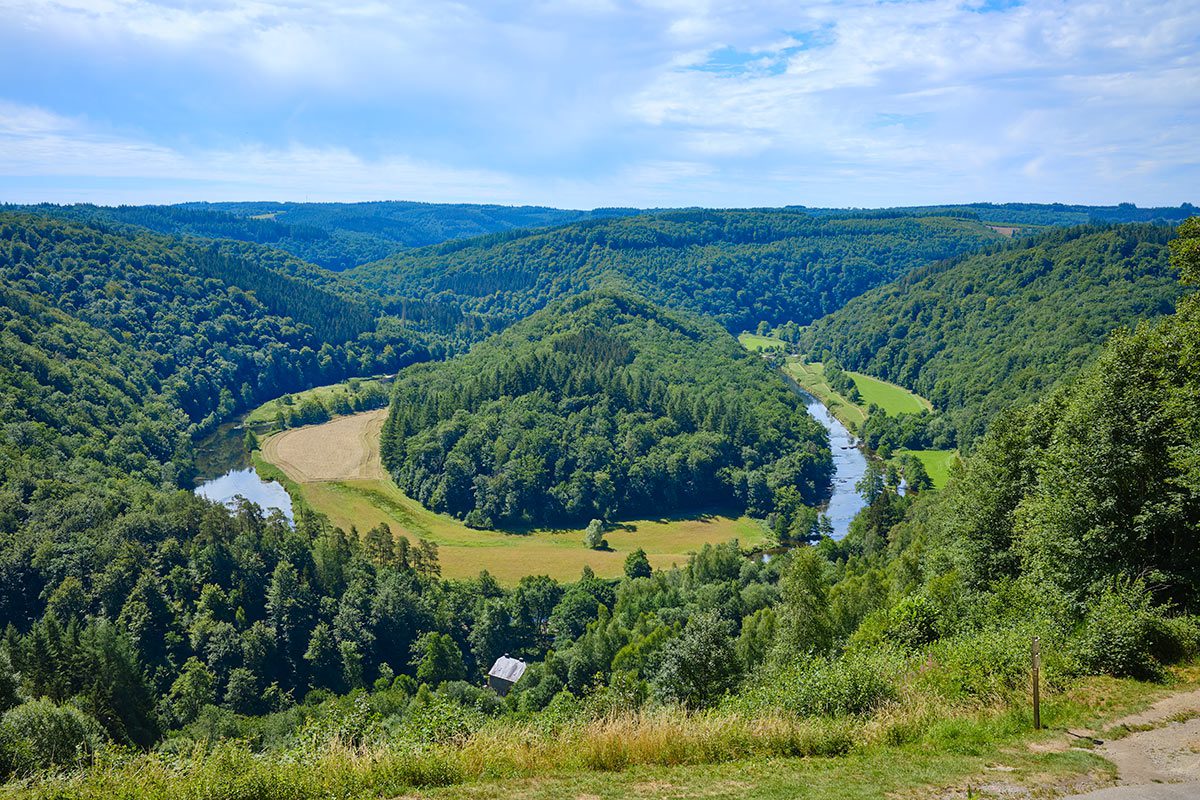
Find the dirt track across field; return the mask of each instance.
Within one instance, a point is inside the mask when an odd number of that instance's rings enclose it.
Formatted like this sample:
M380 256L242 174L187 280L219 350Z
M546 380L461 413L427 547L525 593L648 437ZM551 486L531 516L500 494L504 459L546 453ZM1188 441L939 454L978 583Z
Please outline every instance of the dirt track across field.
M386 408L337 418L327 423L288 430L271 436L265 440L262 446L264 458L281 469L293 480L299 483L376 479L385 477L379 458L379 434L387 414Z

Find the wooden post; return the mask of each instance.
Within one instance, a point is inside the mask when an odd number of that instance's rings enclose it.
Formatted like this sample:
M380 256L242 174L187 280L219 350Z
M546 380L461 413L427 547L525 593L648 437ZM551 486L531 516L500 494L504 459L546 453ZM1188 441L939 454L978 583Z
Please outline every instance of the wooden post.
M1040 709L1040 688L1039 684L1040 662L1040 638L1035 635L1032 639L1031 653L1032 659L1032 687L1033 709L1033 720L1035 730L1041 730Z

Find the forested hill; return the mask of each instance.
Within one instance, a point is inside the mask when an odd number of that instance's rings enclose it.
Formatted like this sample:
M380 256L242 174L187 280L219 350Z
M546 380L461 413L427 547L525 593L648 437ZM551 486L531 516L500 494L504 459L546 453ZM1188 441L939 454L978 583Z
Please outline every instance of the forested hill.
M330 270L338 271L384 258L407 249L513 229L545 227L581 220L639 213L630 209L565 210L546 207L388 202L357 203L289 203L255 202L191 203L171 206L130 206L110 207L90 205L13 207L14 209L59 216L78 221L128 224L163 233L245 241L275 247Z
M432 509L453 514L481 527L574 522L732 505L771 519L783 534L807 535L817 520L810 508L828 490L831 462L825 432L807 413L803 404L757 356L748 355L721 327L700 318L664 310L628 294L602 290L575 296L543 310L453 361L409 367L397 380L382 443L382 459L402 489Z
M1053 231L1006 250L964 257L922 269L852 300L844 308L813 324L799 335L800 348L816 361L832 356L844 367L891 380L929 398L942 413L933 433L965 444L980 435L994 415L1010 406L1027 404L1080 372L1114 329L1171 312L1184 291L1168 263L1169 226L1123 225L1106 227L1086 226Z
M1083 224L1126 223L1140 222L1170 224L1181 222L1197 212L1196 206L1186 203L1178 207L1139 207L1131 202L1110 206L1093 206L1055 203L1051 204L1017 203L970 203L957 205L925 206L854 210L830 208L804 208L807 212L816 216L828 217L909 215L926 216L960 216L999 226L1071 226Z
M1000 585L1020 576L1039 585L1042 606L1053 607L1065 598L1074 608L1091 604L1093 619L1109 613L1127 632L1096 639L1100 665L1128 668L1153 647L1154 634L1146 632L1147 604L1139 595L1150 592L1195 614L1200 596L1200 416L1200 294L1180 299L1178 313L1116 333L1078 378L1035 405L1003 414L991 427L963 471L915 522L915 529L947 557L940 568L955 571L972 589ZM1172 246L1185 284L1200 285L1200 216L1183 225ZM1093 309L1081 306L1080 316Z
M943 217L916 218L817 219L800 210L704 211L675 212L574 224L550 230L506 234L424 248L350 271L349 276L385 294L442 298L460 303L467 310L499 315L512 320L528 315L555 299L596 285L604 275L619 275L630 288L657 303L713 316L732 331L753 327L763 320L776 324L791 320L803 324L839 308L849 299L923 264L972 251L1002 240L1001 236L977 222Z
M341 287L319 286L302 276L315 268L295 262L279 251L233 242L217 243L67 222L35 215L0 213L0 279L6 287L58 311L97 332L95 359L105 359L106 338L140 366L130 378L187 415L198 431L208 429L240 408L289 391L350 376L393 370L427 354L411 333L378 316L378 311L349 297ZM10 294L15 334L36 350L42 346L38 338L21 334L20 298ZM42 382L46 375L31 366L31 378ZM79 389L67 382L66 395Z

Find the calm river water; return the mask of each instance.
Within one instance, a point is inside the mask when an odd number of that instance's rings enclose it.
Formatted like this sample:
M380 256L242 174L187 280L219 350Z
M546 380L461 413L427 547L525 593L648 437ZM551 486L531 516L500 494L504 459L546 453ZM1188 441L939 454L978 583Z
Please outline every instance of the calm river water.
M812 395L797 388L800 395L804 398L810 414L828 430L834 470L832 495L825 512L833 527L833 539L841 539L848 533L850 523L860 510L865 506L865 502L855 489L855 485L864 475L867 464L866 458L853 436L828 410L823 404Z
M281 484L275 481L263 481L249 464L242 443L244 429L240 419L223 425L214 433L197 445L198 484L193 491L198 495L234 507L239 496L256 503L269 513L269 509L280 509L289 521L294 521L291 499Z

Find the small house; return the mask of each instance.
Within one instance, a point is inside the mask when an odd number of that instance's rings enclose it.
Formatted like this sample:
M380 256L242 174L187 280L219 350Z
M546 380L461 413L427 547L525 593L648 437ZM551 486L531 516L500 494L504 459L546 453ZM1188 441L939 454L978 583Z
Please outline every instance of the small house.
M523 660L512 658L507 653L498 658L488 673L488 686L496 692L500 697L504 697L510 689L524 674L527 665Z

